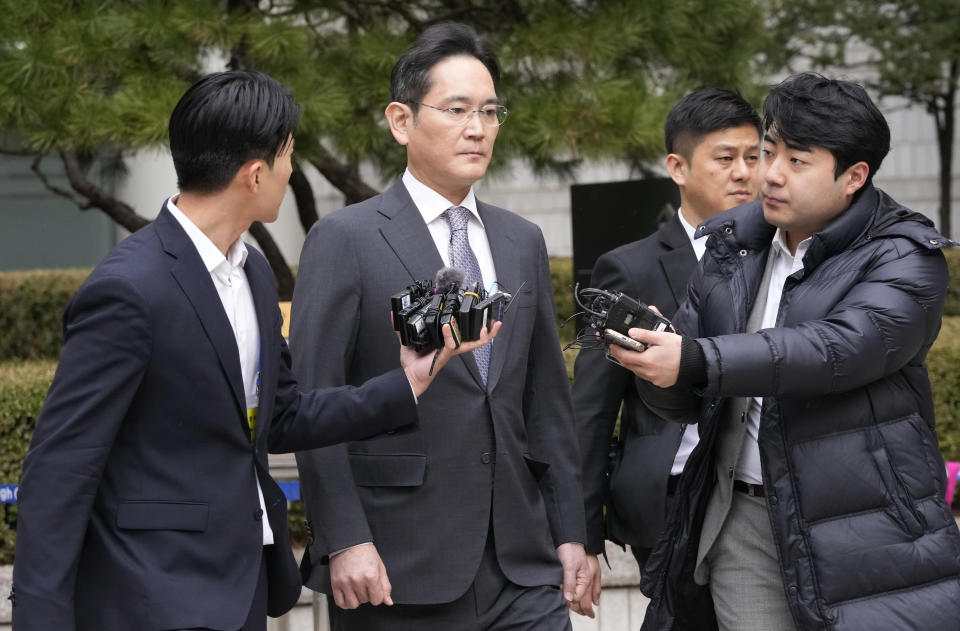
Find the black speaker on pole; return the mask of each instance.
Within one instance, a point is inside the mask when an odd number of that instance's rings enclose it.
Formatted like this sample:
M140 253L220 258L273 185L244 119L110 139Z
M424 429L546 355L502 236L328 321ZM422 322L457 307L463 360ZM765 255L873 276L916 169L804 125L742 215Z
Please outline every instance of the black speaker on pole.
M604 183L571 185L571 209L574 281L585 287L589 287L593 265L602 254L621 245L644 238L654 232L675 213L680 204L679 190L671 178L651 178L638 180Z

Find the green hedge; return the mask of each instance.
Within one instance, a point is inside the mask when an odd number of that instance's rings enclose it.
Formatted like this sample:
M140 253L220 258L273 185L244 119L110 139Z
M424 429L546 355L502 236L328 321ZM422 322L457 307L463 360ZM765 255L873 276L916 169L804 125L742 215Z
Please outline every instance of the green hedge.
M12 272L0 273L0 361L16 359L58 359L62 338L62 315L67 304L90 272L86 270L75 270Z
M55 370L56 362L51 360L0 362L0 483L16 483L20 480L22 463L34 429L36 420ZM14 555L15 529L17 509L15 504L0 504L0 564L11 564Z
M960 248L951 248L953 249L944 250L948 264L951 282L948 287L947 296L943 312L943 316L960 316Z
M64 307L90 270L71 270L63 272L0 273L0 483L19 482L22 461L40 408L53 375L61 341L61 318ZM945 317L940 335L929 355L927 364L933 389L939 439L944 458L960 462L960 319L960 291L950 291L945 309ZM552 258L551 269L558 322L562 322L574 312L572 262L570 258ZM0 563L12 562L16 507L12 505L0 505ZM303 507L299 501L291 505L289 525L295 540L303 540ZM947 251L952 278L960 278L960 250ZM561 343L569 342L575 333L575 322L570 322L560 332ZM576 350L565 352L570 376ZM19 360L3 362L13 357Z

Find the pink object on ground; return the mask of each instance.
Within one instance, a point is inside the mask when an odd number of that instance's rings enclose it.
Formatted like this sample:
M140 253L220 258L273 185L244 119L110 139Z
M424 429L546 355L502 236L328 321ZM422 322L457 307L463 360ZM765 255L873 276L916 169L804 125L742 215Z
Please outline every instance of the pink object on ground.
M960 471L960 462L946 462L947 474L946 499L948 506L952 504L953 498L957 483L958 471Z

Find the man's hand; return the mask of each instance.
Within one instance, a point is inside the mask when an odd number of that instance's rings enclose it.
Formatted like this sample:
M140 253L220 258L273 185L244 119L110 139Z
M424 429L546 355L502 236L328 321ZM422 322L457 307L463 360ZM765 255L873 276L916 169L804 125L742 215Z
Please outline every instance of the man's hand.
M373 543L366 543L341 552L330 559L330 573L334 599L337 606L343 609L356 609L360 604L368 602L373 605L393 605L390 595L392 588L382 561Z
M472 341L463 341L459 347L455 348L450 325L444 325L442 332L445 344L436 358L436 352L432 351L421 355L409 347L401 345L400 356L401 364L414 391L418 398L428 387L436 375L449 360L453 356L472 351L482 346L495 338L499 331L502 323L497 320L490 331L483 327L478 340Z
M668 388L676 383L679 373L681 346L682 337L674 333L653 331L637 328L633 328L628 331L629 337L649 345L647 349L641 352L628 350L615 344L609 346L610 354L626 368L639 377L661 388Z
M569 607L575 611L582 613L576 608L587 592L593 578L583 545L575 542L569 542L560 545L556 550L563 569L563 577L562 590Z
M595 617L593 607L599 605L601 589L601 568L597 555L587 554L586 559L591 577L591 582L588 586L583 595L579 601L568 602L568 607L576 613L591 618Z

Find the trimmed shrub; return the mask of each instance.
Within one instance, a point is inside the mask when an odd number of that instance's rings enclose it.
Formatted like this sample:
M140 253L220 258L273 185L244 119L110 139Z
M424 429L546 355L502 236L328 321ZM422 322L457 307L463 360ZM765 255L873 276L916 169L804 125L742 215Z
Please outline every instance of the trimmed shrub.
M0 362L0 483L9 484L19 483L23 460L29 446L37 417L54 374L57 362L51 360ZM17 509L15 504L0 504L0 564L12 563L14 554L15 532Z
M943 316L960 316L960 248L951 248L944 250L949 270L950 280L943 312Z
M44 270L0 273L0 361L16 359L57 359L59 355L62 338L62 315L68 303L92 270L86 269L73 270Z
M937 432L941 451L946 461L960 461L960 317L945 317L940 333L927 358L927 367L932 387L935 408Z

